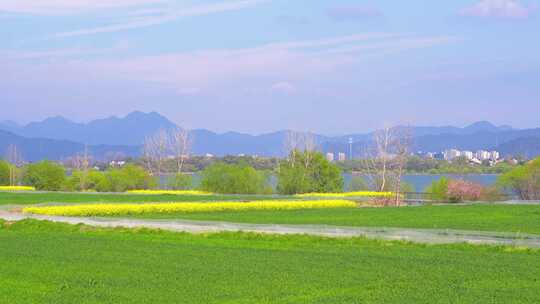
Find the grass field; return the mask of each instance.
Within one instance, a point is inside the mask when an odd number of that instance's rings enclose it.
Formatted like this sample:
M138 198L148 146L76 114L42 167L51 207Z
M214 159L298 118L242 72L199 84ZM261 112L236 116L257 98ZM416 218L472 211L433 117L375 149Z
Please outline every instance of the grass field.
M132 216L139 218L168 219L182 219L210 221L222 221L244 223L301 224L376 227L390 227L440 229L451 229L508 232L518 232L536 234L540 234L540 205L515 205L478 204L474 205L454 205L388 208L323 209L311 210L223 212L217 213L198 213L188 214L184 213L168 214L149 214Z
M55 202L56 203L132 203L155 202L176 202L187 201L191 202L202 201L244 200L269 199L275 199L278 197L270 196L257 196L253 195L249 196L217 195L204 196L200 195L151 195L129 194L114 194L92 193L63 193L57 192L33 193L27 192L23 193L7 192L0 192L0 205L24 205Z
M540 297L540 251L496 247L461 245L439 245L435 246L357 239L335 240L302 236L266 236L236 233L196 235L140 230L111 230L27 220L12 224L0 223L0 303L346 303L536 303Z

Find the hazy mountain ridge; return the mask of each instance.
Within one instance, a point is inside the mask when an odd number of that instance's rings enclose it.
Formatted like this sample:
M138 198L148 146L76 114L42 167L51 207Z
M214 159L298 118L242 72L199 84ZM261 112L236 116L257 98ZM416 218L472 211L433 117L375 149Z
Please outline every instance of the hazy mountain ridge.
M88 143L96 157L104 158L106 154L116 152L131 156L138 156L145 137L153 134L161 129L170 129L178 127L165 117L155 112L145 113L135 111L122 118L112 117L96 120L86 123L77 123L63 117L58 116L21 126L13 122L0 122L0 130L8 131L0 133L0 155L4 154L9 144L19 144L29 160L65 158L84 150L84 145ZM432 127L428 126L412 127L414 139L413 151L424 151L437 152L452 148L475 151L481 149L497 149L504 155L521 155L529 157L540 155L540 128L519 130L506 126L496 126L486 121L481 121L462 128L450 126ZM253 135L235 132L218 133L203 129L192 130L193 144L192 152L197 155L212 154L217 156L242 154L266 156L283 156L285 152L284 144L288 131L280 131L259 135ZM353 153L357 156L364 154L367 146L373 135L373 132L335 136L313 135L324 152L349 153L349 138L353 138Z
M60 140L40 138L27 138L5 131L0 130L0 146L1 158L6 155L9 145L16 145L23 160L32 162L46 159L49 160L60 160L68 158L79 153L83 153L87 147L89 152L95 159L103 160L110 158L121 157L137 157L140 153L140 148L135 146L123 146L101 145L86 146L83 144L65 140Z
M111 117L103 119L94 120L88 123L77 123L60 116L48 118L40 122L33 122L23 126L11 124L0 123L0 129L14 133L18 135L30 138L45 138L61 140L66 140L93 145L129 145L134 146L141 145L145 137L153 134L160 129L167 129L176 128L175 124L156 112L146 113L135 111L122 118L115 117Z

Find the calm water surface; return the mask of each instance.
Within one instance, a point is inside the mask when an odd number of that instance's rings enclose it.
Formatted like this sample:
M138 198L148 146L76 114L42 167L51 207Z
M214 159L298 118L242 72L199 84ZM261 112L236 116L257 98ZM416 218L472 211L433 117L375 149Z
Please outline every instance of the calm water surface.
M486 186L490 186L495 184L497 179L498 175L494 174L465 174L467 175L449 174L436 175L426 174L416 174L414 175L405 175L404 178L405 181L413 186L416 192L423 192L432 182L437 180L444 176L450 179L463 179L469 181L476 182ZM348 173L344 173L345 186L344 189L346 192L349 187L352 178L352 174ZM193 178L195 186L198 186L200 183L200 178L199 174L194 174ZM271 184L275 187L277 183L277 179L274 175L271 178ZM167 185L164 177L161 180L162 185Z
M443 176L444 176L450 179L461 179L473 182L479 183L485 186L490 186L495 184L498 176L500 175L495 174L467 174L463 175L455 174L443 174L439 175L423 174L417 174L413 175L405 175L404 178L405 181L413 186L416 192L422 192L434 181L439 180ZM348 185L349 185L352 178L352 175L348 173L344 173L345 185L345 189L348 189Z

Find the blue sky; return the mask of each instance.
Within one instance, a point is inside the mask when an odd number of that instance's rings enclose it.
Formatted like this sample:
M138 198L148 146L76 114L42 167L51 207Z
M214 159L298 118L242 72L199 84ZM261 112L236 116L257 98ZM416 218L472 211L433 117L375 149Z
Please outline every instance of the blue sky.
M260 133L283 129L293 129L333 134L366 131L386 124L445 125L464 125L481 119L522 128L540 126L537 113L540 109L540 10L539 0L480 0L425 1L253 0L181 1L167 0L1 0L0 5L0 101L4 110L0 114L0 120L12 120L22 123L60 114L78 122L113 115L122 116L133 110L156 111L187 127Z

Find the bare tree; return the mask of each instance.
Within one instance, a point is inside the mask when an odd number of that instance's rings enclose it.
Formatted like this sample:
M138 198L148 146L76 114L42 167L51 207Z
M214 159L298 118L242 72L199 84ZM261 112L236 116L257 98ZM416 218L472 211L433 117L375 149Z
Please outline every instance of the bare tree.
M404 173L412 142L412 132L410 127L385 127L373 133L373 143L365 158L366 176L370 179L370 183L374 189L381 192L388 191L388 189L392 189L395 195L393 202L397 205L401 204L401 197L402 177Z
M80 186L82 191L85 191L87 182L88 173L91 162L87 144L86 146L85 144L85 149L83 153L79 153L72 157L72 167L80 171L81 172L80 181Z
M413 135L411 127L407 126L408 127L403 127L395 128L394 132L395 132L393 144L395 153L395 178L396 182L395 189L395 205L397 206L401 204L401 194L402 178L407 164L407 160L410 155L410 150L412 146Z
M311 166L317 147L316 139L313 134L308 132L302 132L288 131L286 135L284 145L287 155L287 161L290 163L291 167L302 166L306 169L303 174L302 179L306 179L307 169ZM303 153L303 157L298 157L299 153Z
M11 164L10 169L9 176L10 174L10 184L11 186L15 186L17 182L17 167L23 164L23 158L21 153L16 145L12 144L8 146L7 153L7 159L10 164Z
M308 132L304 132L288 131L286 135L284 143L285 151L287 153L288 159L292 164L294 168L296 161L296 156L298 152L308 152L305 154L310 154L307 161L310 162L312 158L313 152L317 151L317 144L315 138L313 134Z
M169 143L173 152L175 156L178 174L182 173L183 166L186 159L189 158L193 141L192 133L188 130L183 128L178 128L170 131L169 136Z
M393 140L392 136L392 132L390 127L386 127L382 129L375 132L374 136L377 152L376 156L375 161L380 162L380 168L379 172L380 180L380 186L379 191L383 192L386 187L387 180L388 176L388 169L392 156L390 153L391 144Z
M168 152L170 148L170 139L167 131L161 128L158 132L151 136L146 137L143 146L143 153L148 170L153 175L161 176L163 172L163 163L166 158Z

